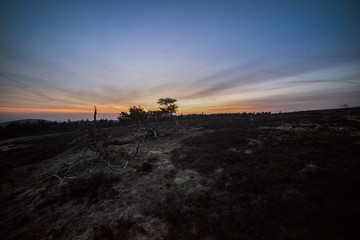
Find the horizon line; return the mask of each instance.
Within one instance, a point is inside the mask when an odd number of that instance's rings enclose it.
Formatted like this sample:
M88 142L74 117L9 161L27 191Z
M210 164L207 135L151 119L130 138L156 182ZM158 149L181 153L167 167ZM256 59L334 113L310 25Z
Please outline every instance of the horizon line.
M348 107L342 107L340 106L336 108L311 109L302 110L286 111L279 111L275 112L269 111L259 111L229 112L224 112L204 113L205 112L197 113L177 113L173 115L177 116L198 115L207 115L228 114L245 114L243 113L249 114L268 113L273 114L294 113L298 112L315 111L333 110L346 109L355 108L359 108L360 106ZM55 120L51 120L39 118L23 118L21 119L20 119L5 121L0 122L1 123L13 122L17 121L28 120L43 120L53 122L63 122L65 121ZM82 118L83 119L74 120L72 120L68 119L72 122L81 121L93 121L91 120ZM117 121L117 117L116 119L101 118L96 121L103 120L113 120ZM93 112L71 112L80 114L85 113L93 114ZM68 113L70 112L53 112L53 114L55 114ZM105 114L120 114L118 113L102 113ZM42 112L45 113L50 113L48 112Z

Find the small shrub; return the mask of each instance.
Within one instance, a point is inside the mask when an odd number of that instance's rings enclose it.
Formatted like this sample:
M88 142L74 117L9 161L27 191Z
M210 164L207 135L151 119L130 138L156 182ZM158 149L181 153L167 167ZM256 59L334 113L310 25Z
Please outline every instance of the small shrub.
M41 198L44 200L36 207L41 208L50 205L58 204L62 204L67 201L76 200L80 203L80 202L84 202L80 199L87 198L89 204L94 204L101 200L106 199L112 199L116 197L117 191L111 186L121 180L118 176L101 173L96 173L89 177L84 177L76 178L68 180L65 184L59 187L61 189L50 189L42 193Z
M131 161L133 158L129 153L125 147L120 147L118 150L118 156L119 158L124 160L127 161Z

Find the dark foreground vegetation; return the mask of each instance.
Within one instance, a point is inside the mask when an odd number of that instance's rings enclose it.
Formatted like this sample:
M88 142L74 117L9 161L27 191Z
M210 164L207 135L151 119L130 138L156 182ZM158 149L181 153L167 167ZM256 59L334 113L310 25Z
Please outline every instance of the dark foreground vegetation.
M123 171L114 171L91 161L94 153L90 152L84 157L85 161L72 169L71 178L61 181L52 176L61 165L79 155L80 149L71 150L73 139L78 138L80 133L76 132L4 140L0 142L1 170L0 239L357 239L360 235L360 195L358 191L360 187L360 107L334 110L311 111L281 114L200 115L181 119L178 133L159 139L143 138L137 159L132 159L133 164ZM99 142L108 137L125 137L137 130L137 125L96 129L94 134ZM160 129L170 129L173 125L173 120L159 122ZM132 150L135 146L117 148L118 154Z
M30 136L39 135L72 132L78 130L89 124L90 122L89 120L83 121L85 120L77 121L63 121L63 122L39 120L33 121L30 119L26 121L15 121L11 122L5 126L0 126L0 139L4 139L9 138ZM116 126L117 124L114 120L101 119L97 122L98 128L104 128Z
M360 195L354 190L360 188L360 123L359 112L343 111L316 111L310 112L295 113L249 118L226 118L215 119L199 124L206 132L199 136L187 138L183 142L183 148L174 150L172 159L178 168L193 169L208 180L202 184L212 189L211 191L194 197L175 196L169 203L170 211L164 213L172 227L170 232L174 238L182 233L181 239L186 239L209 235L221 239L357 239L359 233ZM184 229L191 229L192 225L197 225L198 233L194 234Z

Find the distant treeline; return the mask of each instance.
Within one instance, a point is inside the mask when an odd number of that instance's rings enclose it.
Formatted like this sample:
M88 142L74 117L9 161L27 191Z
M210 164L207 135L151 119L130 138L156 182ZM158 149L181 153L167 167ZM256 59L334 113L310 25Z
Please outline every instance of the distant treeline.
M195 114L179 115L178 117L187 119L200 118L206 118L219 117L223 117L240 116L244 116L261 115L271 115L271 112L256 112L258 113L253 112L247 113L248 112L244 112L242 113L224 113L206 114Z
M78 130L87 125L91 123L89 120L73 121L75 122L69 121L60 122L54 121L55 122L40 120L36 122L27 121L24 123L20 123L16 121L10 123L5 127L0 127L0 138L24 137L25 136L38 135L55 133L70 132ZM116 126L118 121L109 120L105 119L97 120L97 127L103 128Z
M28 121L24 122L19 122L15 121L10 123L5 127L0 127L0 139L8 138L19 137L57 133L77 131L93 122L88 120L74 121L69 121L71 120L60 122L54 121L54 122L42 120L39 120L35 122ZM119 114L118 121L103 119L97 120L96 124L97 128L103 128L114 127L120 125L124 126L125 125L137 123L138 121L145 122L144 117L148 121L153 122L156 115L157 120L158 121L166 121L174 119L184 119L213 118L239 116L264 115L270 115L272 112L248 113L233 113L211 114L201 114L173 115L163 114L157 115L158 112L146 112L141 109L141 107L133 107L129 114L125 113Z

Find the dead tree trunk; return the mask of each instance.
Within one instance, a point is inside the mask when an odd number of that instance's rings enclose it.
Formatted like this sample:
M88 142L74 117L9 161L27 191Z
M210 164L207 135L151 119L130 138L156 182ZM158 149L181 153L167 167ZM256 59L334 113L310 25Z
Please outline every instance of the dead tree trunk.
M97 109L95 105L94 104L94 122L96 125L96 121Z

